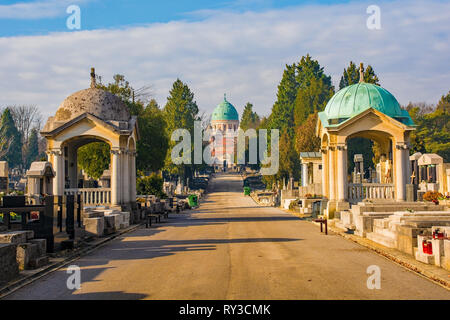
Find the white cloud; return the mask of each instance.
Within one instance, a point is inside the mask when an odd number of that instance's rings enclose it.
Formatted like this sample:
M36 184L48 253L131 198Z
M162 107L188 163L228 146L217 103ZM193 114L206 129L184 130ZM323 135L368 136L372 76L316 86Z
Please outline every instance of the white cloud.
M46 116L53 114L64 98L75 91L88 87L90 67L94 66L106 83L116 73L124 74L134 87L152 85L156 99L163 106L174 79L178 77L189 84L201 109L211 112L216 104L220 102L224 92L241 114L244 103L251 101L259 114L268 114L276 96L277 87L285 65L299 60L301 56L309 53L325 67L325 72L333 76L333 82L337 85L343 70L350 60L372 64L381 80L382 86L391 91L403 105L411 101L423 101L434 103L450 89L450 40L449 22L446 13L450 11L450 3L414 1L410 2L380 3L382 30L367 30L366 25L368 3L353 3L327 6L313 5L271 11L237 13L217 11L204 20L195 22L178 21L123 29L86 31L50 34L45 36L0 38L0 105L15 104L37 104Z
M70 5L74 4L78 4L88 1L86 0L43 0L41 1L27 2L23 2L7 5L0 5L0 18L7 19L33 19L50 18L60 16L66 14L66 8Z

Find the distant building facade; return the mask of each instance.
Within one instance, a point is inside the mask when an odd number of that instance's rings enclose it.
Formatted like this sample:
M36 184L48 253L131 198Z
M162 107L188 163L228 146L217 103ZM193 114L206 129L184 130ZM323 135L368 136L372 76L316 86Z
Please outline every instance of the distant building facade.
M212 155L214 158L214 163L216 167L227 167L229 168L235 166L236 160L235 162L237 150L237 139L239 127L239 116L237 111L233 105L226 100L226 95L224 95L224 100L213 110L211 121L209 128L211 131L212 140L213 144Z

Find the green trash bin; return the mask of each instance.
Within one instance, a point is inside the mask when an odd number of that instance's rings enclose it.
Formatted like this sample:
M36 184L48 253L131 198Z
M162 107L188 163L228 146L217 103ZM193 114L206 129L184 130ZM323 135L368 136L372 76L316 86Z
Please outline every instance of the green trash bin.
M198 199L197 195L189 195L188 199L189 205L190 207L194 207L198 206Z
M247 186L245 187L244 188L244 195L249 196L251 193L251 188Z

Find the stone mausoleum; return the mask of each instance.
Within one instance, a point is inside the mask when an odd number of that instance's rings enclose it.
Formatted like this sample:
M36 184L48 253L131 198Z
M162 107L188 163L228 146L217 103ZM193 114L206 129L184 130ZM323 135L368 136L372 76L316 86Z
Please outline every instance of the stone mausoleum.
M312 163L321 159L321 183L323 210L324 217L329 220L329 224L386 246L414 256L420 261L450 269L450 213L448 200L442 199L437 202L421 201L420 196L429 191L448 192L447 166L438 155L417 153L410 156L410 136L416 127L407 111L401 108L398 102L390 92L380 86L363 82L362 64L360 70L360 82L346 87L337 92L328 102L324 111L319 113L316 132L321 141L320 153L311 157L310 153L302 153L303 175L303 184L299 192L317 187L316 181L311 179L315 174L311 171ZM348 146L355 137L365 138L377 142L380 154L376 169L364 169L362 154L355 154L353 159L348 159ZM426 252L422 249L425 242L433 243L433 252ZM349 161L353 161L355 165L353 172L349 172ZM309 197L299 198L305 202ZM437 233L442 238L436 239Z
M96 87L95 71L92 67L91 74L91 87L74 93L62 102L54 116L49 118L41 133L47 140L47 150L48 160L52 165L55 172L55 178L53 182L53 195L76 194L82 194L85 205L108 205L112 207L129 207L136 203L136 143L138 137L137 116L131 116L125 103L118 97L111 93ZM110 188L83 188L80 184L81 175L77 163L77 152L80 147L93 142L104 142L109 145L111 154L110 169Z
M390 92L377 85L363 82L362 77L359 83L345 87L339 91L330 99L324 111L319 113L317 133L321 140L321 144L323 175L322 184L323 194L328 200L326 212L329 217L333 217L333 212L349 209L349 204L358 202L367 198L373 198L394 201L406 201L406 185L410 178L411 169L409 159L410 135L415 126L407 111L401 108L398 102ZM383 176L378 183L348 183L348 173L347 144L350 138L361 137L375 141L380 146L384 168L382 172Z

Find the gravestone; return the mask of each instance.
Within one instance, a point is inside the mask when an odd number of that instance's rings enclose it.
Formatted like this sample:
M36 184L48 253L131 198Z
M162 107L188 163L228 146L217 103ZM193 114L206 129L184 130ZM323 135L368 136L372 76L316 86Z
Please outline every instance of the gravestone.
M0 192L8 193L9 189L8 188L9 183L8 172L8 163L5 161L0 161Z

